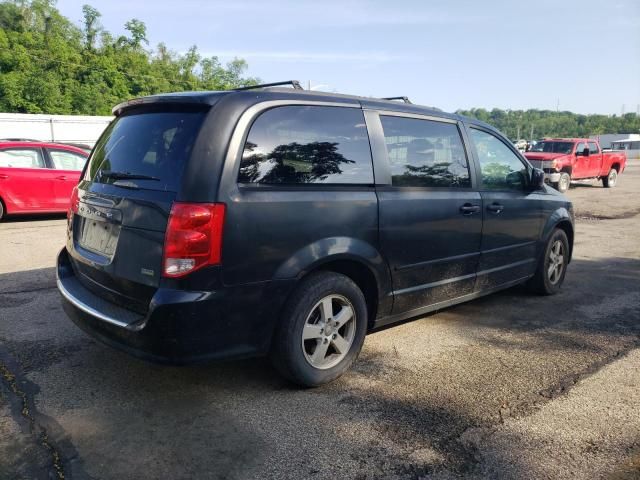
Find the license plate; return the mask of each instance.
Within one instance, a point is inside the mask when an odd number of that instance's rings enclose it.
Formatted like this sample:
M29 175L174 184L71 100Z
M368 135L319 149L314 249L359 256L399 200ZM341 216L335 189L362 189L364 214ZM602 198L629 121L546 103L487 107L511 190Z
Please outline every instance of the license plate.
M84 248L93 252L108 256L112 256L115 252L117 241L119 234L119 225L114 224L107 222L87 218L83 218L80 238L78 240L79 245Z

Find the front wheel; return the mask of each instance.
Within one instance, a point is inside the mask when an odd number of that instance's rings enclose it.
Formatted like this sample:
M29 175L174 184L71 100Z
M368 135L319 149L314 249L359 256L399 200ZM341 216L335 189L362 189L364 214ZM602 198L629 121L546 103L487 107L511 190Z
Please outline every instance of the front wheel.
M564 280L569 259L569 242L566 234L562 229L556 228L548 241L543 255L539 260L535 275L529 282L529 287L534 291L542 295L552 295L558 293Z
M564 193L568 190L570 186L571 178L569 174L565 172L560 173L560 178L558 183L556 189L562 193Z
M356 359L363 345L367 327L367 308L363 293L349 277L333 272L317 272L303 280L287 303L281 322L276 330L271 353L272 362L279 372L294 383L310 387L325 384L341 376Z
M0 201L0 222L3 218L5 213L4 208L4 206L1 200Z
M602 178L604 188L612 188L616 186L618 173L617 170L612 168L609 172L607 176Z

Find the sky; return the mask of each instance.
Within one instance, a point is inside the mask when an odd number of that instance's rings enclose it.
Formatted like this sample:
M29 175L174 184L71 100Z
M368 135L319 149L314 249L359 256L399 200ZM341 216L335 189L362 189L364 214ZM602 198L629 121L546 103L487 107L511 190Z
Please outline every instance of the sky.
M295 79L320 90L376 97L406 95L415 103L439 107L446 111L476 107L511 109L559 109L582 113L618 114L638 111L640 103L640 0L538 0L534 1L464 0L312 0L255 1L181 0L58 0L57 8L80 27L82 19L81 5L88 3L100 11L102 25L114 34L123 34L126 20L136 18L146 23L150 49L163 41L172 51L183 52L195 44L202 56L218 56L223 63L237 57L245 59L249 66L247 74L268 82Z

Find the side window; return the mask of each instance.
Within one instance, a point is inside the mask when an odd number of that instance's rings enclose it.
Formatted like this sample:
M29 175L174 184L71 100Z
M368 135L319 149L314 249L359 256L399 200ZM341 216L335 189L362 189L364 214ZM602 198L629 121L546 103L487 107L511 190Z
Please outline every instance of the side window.
M587 143L579 143L576 148L576 156L582 156L583 154L584 149L587 148Z
M45 168L44 160L40 149L32 148L17 148L15 149L8 149L0 150L0 167L27 168Z
M374 182L369 140L362 110L354 108L312 106L284 106L269 110L260 115L252 125L243 152L238 179L238 183L289 184L370 184Z
M599 150L597 144L594 142L588 142L588 146L589 148L590 154L595 154L599 153Z
M460 133L456 124L411 118L381 115L380 119L382 123L391 171L393 186L432 187L467 188L471 186L468 164Z
M515 153L510 149L497 137L487 132L471 128L470 131L472 140L475 146L481 169L482 185L484 189L501 190L521 190L525 188L527 184L527 169L525 165Z
M51 150L50 148L49 153L55 169L68 170L75 170L79 171L82 170L87 159L81 155L72 152L61 150Z

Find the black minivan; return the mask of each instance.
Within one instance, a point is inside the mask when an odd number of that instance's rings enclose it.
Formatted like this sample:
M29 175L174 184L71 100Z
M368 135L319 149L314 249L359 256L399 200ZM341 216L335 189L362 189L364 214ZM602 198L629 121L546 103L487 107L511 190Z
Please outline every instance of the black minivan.
M571 202L543 182L543 172L533 169L507 138L487 124L438 110L395 101L263 86L222 92L195 92L158 95L128 101L114 108L115 119L98 140L74 193L68 217L67 243L57 259L57 282L66 312L77 325L105 343L148 359L176 363L269 355L280 372L293 381L310 387L328 382L343 374L356 358L369 331L525 282L544 295L558 292L572 254L574 230Z

